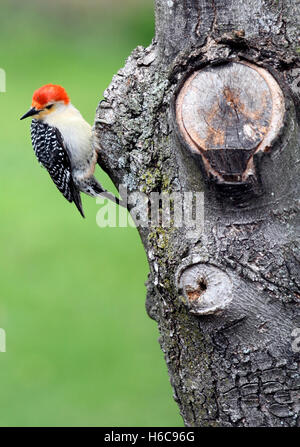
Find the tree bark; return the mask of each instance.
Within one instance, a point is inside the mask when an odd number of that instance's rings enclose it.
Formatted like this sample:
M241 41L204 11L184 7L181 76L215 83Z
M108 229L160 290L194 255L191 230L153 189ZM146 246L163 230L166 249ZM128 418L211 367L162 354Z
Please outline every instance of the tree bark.
M123 68L115 75L97 110L94 129L100 164L117 186L125 185L129 193L142 192L149 196L155 191L169 193L204 192L204 222L200 233L192 232L185 226L164 225L160 222L137 227L147 254L150 268L146 306L149 316L157 322L160 333L160 342L167 364L175 398L186 426L299 426L300 390L299 362L300 304L300 142L299 134L300 48L299 34L300 1L290 0L156 0L156 37L148 48L136 47ZM254 149L241 139L241 147L232 147L221 139L202 142L195 148L178 123L178 99L191 75L199 73L199 83L206 81L202 69L224 80L221 70L241 69L245 82L244 90L259 98L262 90L270 97L270 115L274 107L271 87L263 82L260 90L246 82L248 70L256 67L269 73L282 93L284 101L282 120L273 130L276 134L262 150ZM226 85L219 105L223 113L220 130L226 121L225 133L229 135L230 118L236 111L236 127L249 131L259 120L258 140L263 140L271 125L266 104L261 99L261 113L249 125L240 122L245 115L245 104L241 105L240 99L229 99ZM197 103L194 109L187 102L186 109L196 125L199 121ZM236 149L241 150L242 157L249 150L244 162L235 162ZM231 92L243 89L243 80L236 82ZM198 96L204 116L206 103L198 90ZM246 176L245 165L251 159L253 169ZM209 127L209 110L203 119ZM212 96L214 87L209 86L206 94ZM254 107L253 101L246 106Z

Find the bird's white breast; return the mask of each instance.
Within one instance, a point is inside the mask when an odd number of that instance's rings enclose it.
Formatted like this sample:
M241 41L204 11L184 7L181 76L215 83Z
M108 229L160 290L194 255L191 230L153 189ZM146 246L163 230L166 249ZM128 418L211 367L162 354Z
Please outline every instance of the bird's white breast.
M91 127L84 119L78 110L73 105L69 104L70 105L63 105L52 113L47 116L44 121L49 125L57 128L60 132L63 138L64 142L71 157L71 162L73 165L82 164L85 160L89 165L89 160L94 159L94 152L92 144L92 131Z

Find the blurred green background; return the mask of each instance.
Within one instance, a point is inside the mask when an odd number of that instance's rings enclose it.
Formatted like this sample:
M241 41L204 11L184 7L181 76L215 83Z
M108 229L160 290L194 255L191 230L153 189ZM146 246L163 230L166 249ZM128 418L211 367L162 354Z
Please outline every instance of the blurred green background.
M124 65L125 59L137 45L149 45L154 32L153 1L56 0L40 1L1 0L0 29L0 65L7 73L7 92L0 94L1 110L0 148L1 152L0 179L1 203L1 280L0 325L7 333L7 353L0 353L0 426L182 426L182 421L173 399L163 355L159 347L157 326L145 313L145 282L148 269L145 255L137 231L132 228L99 228L96 224L96 214L99 208L94 198L82 197L87 218L83 220L74 206L65 201L36 160L31 146L29 120L19 121L20 116L29 109L33 90L48 82L62 84L86 119L92 124L97 104L115 72ZM108 189L114 189L110 181L98 168L97 177Z

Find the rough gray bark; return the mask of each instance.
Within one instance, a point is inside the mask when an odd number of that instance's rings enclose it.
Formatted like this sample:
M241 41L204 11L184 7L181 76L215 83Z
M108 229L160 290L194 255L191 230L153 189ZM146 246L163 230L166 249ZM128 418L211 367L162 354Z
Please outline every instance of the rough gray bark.
M186 228L165 228L161 225L138 229L148 257L150 269L146 307L149 315L158 322L161 347L164 353L176 399L186 426L299 426L300 391L299 352L296 337L300 327L300 204L299 73L299 41L300 1L289 0L156 0L156 37L148 48L137 47L127 61L125 67L115 75L98 108L95 123L95 135L100 151L100 163L117 186L126 184L128 191L165 192L205 191L205 219L203 233L191 238ZM287 111L284 131L270 152L258 158L263 193L259 197L247 199L242 207L216 197L216 191L209 183L178 137L172 106L175 94L182 80L193 68L233 60L247 60L268 70L278 81L284 93ZM225 306L215 306L219 312L193 312L193 300L202 296L212 301L220 299ZM187 289L195 279L194 290Z

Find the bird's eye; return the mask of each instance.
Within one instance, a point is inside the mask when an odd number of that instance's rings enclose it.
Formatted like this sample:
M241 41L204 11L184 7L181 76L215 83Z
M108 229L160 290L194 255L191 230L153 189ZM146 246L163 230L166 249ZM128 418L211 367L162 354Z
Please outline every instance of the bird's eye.
M49 110L50 109L52 108L54 104L51 104L45 107L45 108Z

